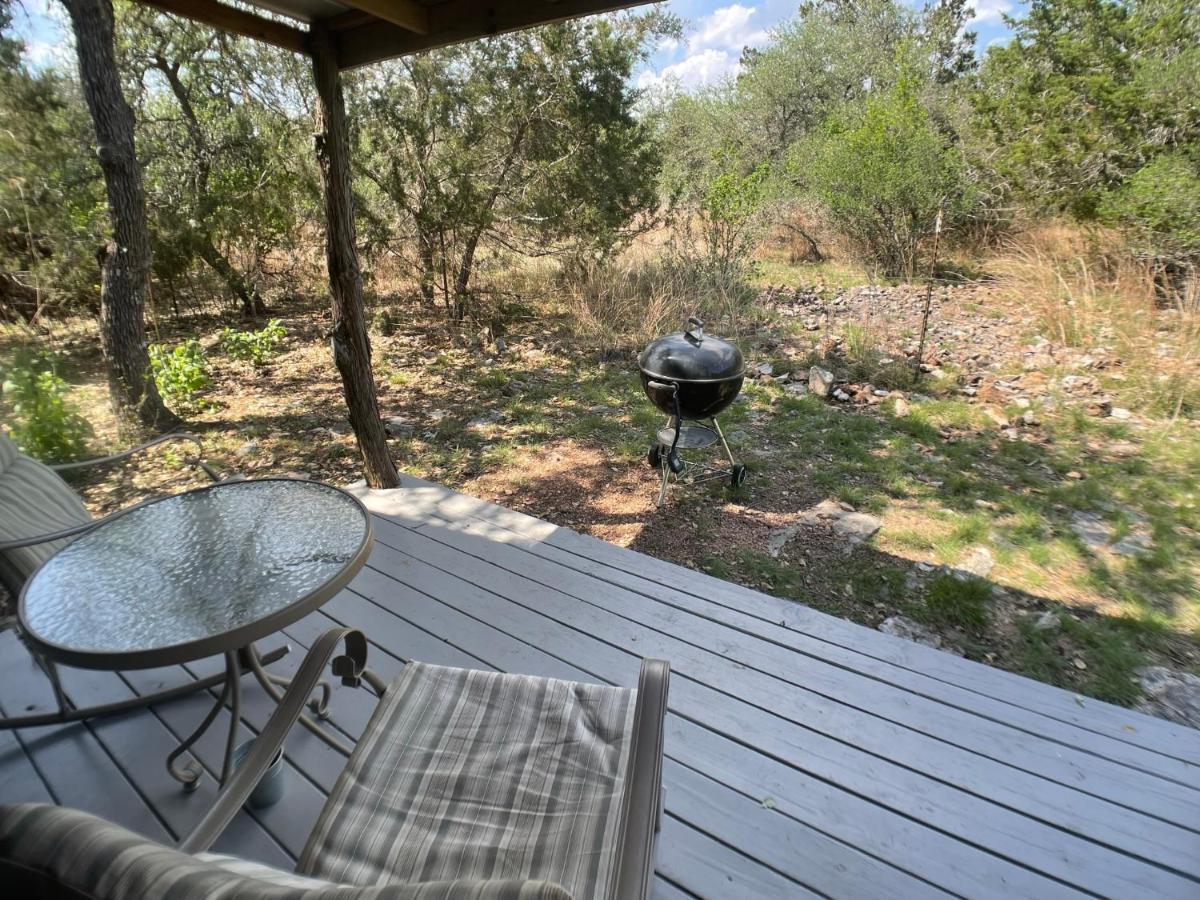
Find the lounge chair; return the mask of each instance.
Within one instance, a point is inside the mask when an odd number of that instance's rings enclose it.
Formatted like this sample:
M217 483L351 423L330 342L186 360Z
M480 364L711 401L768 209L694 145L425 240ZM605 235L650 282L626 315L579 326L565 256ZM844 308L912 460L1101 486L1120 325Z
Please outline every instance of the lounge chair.
M661 810L661 761L669 667L664 661L644 660L637 690L410 663L389 687L365 669L366 641L360 632L336 628L317 640L249 755L192 833L173 850L81 811L36 804L0 807L0 880L19 896L64 896L122 900L168 898L354 900L576 900L641 898L648 895ZM340 641L347 651L333 661L333 672L349 685L366 684L382 698L317 820L293 874L206 852L252 791L294 723Z

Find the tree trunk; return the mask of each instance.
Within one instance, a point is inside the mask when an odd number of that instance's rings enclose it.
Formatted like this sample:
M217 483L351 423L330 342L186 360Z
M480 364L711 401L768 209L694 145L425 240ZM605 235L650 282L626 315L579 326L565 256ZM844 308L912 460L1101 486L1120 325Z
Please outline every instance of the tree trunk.
M434 259L435 251L433 234L422 227L418 227L417 236L420 271L420 286L422 301L425 305L432 307L434 302L436 271Z
M219 250L208 235L197 234L193 237L197 253L225 284L227 288L241 301L243 315L250 318L266 314L267 308L260 294L228 260Z
M356 246L356 231L351 183L345 106L334 48L328 31L316 25L312 31L313 68L318 98L316 150L323 181L326 212L326 253L333 313L332 346L335 363L341 376L350 419L363 458L366 483L373 488L398 488L400 479L391 458L379 412L363 306L362 281Z
M462 321L465 317L468 303L468 290L470 278L473 271L474 258L482 231L477 230L470 235L463 249L455 280L454 294L455 308L455 316L458 321Z
M101 345L107 366L110 395L117 414L134 415L141 423L161 430L179 425L179 420L164 405L151 375L144 326L144 313L151 262L151 248L146 218L142 174L135 155L133 114L122 93L113 49L113 12L111 0L64 0L75 36L82 87L95 129L98 158L104 175L113 237L97 255L101 265L100 322Z

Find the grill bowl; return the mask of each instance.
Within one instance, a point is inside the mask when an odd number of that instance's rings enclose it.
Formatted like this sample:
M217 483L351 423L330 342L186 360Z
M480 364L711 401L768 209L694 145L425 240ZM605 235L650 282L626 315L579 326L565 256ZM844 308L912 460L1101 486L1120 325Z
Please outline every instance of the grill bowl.
M686 419L704 419L717 415L734 402L744 383L744 372L732 377L714 381L692 381L680 379L665 380L651 375L643 369L640 374L643 390L654 405L666 415L674 415L672 400L672 384L678 393L681 416Z

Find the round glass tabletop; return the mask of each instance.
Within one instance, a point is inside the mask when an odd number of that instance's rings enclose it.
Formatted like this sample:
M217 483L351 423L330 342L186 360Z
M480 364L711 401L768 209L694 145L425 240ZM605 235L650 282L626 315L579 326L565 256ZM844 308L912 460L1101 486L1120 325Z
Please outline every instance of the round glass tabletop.
M304 480L266 479L216 484L138 506L107 521L73 541L44 564L25 585L20 602L20 621L28 637L47 655L62 662L97 668L132 668L172 664L244 646L309 613L339 590L364 563L371 544L370 517L356 498L332 486Z

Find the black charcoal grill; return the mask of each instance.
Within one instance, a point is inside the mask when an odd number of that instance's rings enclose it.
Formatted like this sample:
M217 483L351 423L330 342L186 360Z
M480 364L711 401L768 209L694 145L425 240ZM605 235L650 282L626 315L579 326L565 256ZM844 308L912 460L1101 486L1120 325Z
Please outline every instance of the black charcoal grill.
M670 479L691 484L726 478L733 487L741 486L746 476L746 467L735 461L715 417L736 399L744 382L745 368L742 352L732 343L704 334L702 321L692 316L685 330L655 340L638 356L642 386L650 400L669 418L666 426L659 430L647 456L648 464L663 474L657 504L662 506ZM717 467L683 455L683 451L701 450L718 444L722 446L730 467Z

